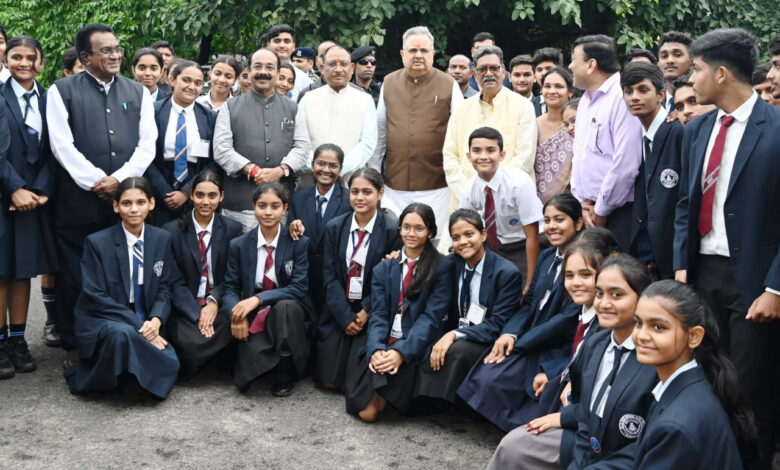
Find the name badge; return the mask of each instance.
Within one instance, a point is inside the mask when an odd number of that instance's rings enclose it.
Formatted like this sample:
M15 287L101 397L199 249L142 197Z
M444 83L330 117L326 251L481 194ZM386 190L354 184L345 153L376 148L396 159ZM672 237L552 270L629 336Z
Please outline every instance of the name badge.
M138 269L138 285L143 285L143 276L144 278L143 271L143 266L139 266Z
M362 299L363 279L358 277L354 277L350 279L349 285L348 298L351 300L358 300Z
M204 298L206 294L207 277L205 276L201 276L200 279L197 296L199 298Z
M396 340L401 339L403 335L402 330L402 314L396 312L391 330L390 336Z
M468 328L470 325L470 323L468 319L466 318L459 318L458 327L459 328Z
M192 156L196 158L208 158L211 145L211 141L209 140L200 139L199 141L194 143L192 147Z
M467 314L467 320L472 324L477 325L481 324L484 318L486 312L486 308L479 305L475 302L472 302L469 307Z

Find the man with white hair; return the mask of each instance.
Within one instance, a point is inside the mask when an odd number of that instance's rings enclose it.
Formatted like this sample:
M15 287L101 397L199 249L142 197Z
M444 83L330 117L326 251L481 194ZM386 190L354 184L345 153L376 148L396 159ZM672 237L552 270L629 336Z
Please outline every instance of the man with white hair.
M403 48L400 52L404 67L386 76L380 95L377 111L378 129L378 140L376 149L369 165L381 171L385 180L383 207L399 215L406 206L413 202L420 202L430 205L434 211L439 232L444 231L449 213L449 191L443 168L442 149L450 115L464 98L456 81L446 73L433 68L434 48L434 39L427 27L419 26L408 29L403 36Z

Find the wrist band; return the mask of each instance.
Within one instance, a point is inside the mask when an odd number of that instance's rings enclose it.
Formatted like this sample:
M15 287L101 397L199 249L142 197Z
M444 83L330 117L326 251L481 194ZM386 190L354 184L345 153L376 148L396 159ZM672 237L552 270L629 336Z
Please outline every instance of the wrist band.
M249 177L250 179L254 179L257 174L258 174L260 169L257 165L253 165L253 166L249 173Z

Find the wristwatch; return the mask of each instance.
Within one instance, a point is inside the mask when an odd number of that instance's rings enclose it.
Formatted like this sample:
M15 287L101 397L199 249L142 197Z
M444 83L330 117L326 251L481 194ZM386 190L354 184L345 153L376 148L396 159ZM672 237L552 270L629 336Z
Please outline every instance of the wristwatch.
M289 177L290 173L290 168L286 164L282 164L281 163L280 168L282 168L284 173L284 177Z

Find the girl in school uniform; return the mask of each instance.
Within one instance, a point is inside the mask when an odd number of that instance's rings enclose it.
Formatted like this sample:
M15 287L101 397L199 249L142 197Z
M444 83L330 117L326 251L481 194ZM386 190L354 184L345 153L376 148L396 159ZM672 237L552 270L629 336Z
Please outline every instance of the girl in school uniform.
M672 280L663 280L653 284L644 291L636 309L633 341L636 346L638 362L655 367L661 382L652 391L654 399L645 427L635 449L634 469L676 468L718 470L740 470L757 436L752 414L741 401L735 368L719 347L718 327L714 317L692 287Z
M227 55L220 55L212 62L209 73L209 77L210 87L208 93L199 97L197 101L215 112L219 111L224 103L230 98L232 89L241 71L241 66L234 57Z
M427 349L441 334L441 319L446 316L450 306L452 283L452 261L438 253L432 241L437 235L434 211L426 204L414 203L406 207L400 216L399 227L403 245L399 258L384 260L373 269L372 294L366 345L359 351L360 365L350 373L345 389L347 411L367 422L373 422L389 403L401 413L410 413L417 368Z
M291 99L292 99L292 95L291 91L294 87L295 79L295 70L290 63L284 62L279 69L279 75L276 84L275 90L278 95Z
M644 426L652 400L651 391L658 381L655 370L638 362L632 337L634 315L640 295L651 283L645 265L628 255L620 254L606 258L597 274L594 304L602 330L593 334L585 341L570 368L572 385L570 400L576 423L574 428L538 428L531 426L518 427L502 439L487 469L535 469L630 468L637 440Z
M149 47L145 47L136 51L132 58L131 71L136 80L145 86L151 95L152 101L155 102L165 98L168 96L167 88L158 87L163 70L163 57L156 49Z
M217 171L217 167L213 159L211 141L214 133L216 113L195 100L202 91L204 75L197 63L189 61L180 61L176 67L171 70L169 78L172 83L172 95L155 103L155 119L158 131L155 159L147 169L146 174L154 189L156 199L161 202L155 212L155 222L159 227L181 216L192 189L193 178L202 171L209 170Z
M4 58L5 67L10 73L10 77L0 88L7 124L3 131L10 138L6 162L0 166L0 184L2 188L0 202L4 228L0 233L0 378L10 378L16 373L30 372L36 369L37 363L24 340L30 296L31 278L52 273L58 268L47 202L53 188L54 161L49 146L45 118L46 92L36 81L39 42L28 36L17 36L9 39ZM8 312L8 327L6 321L6 312Z
M120 376L132 375L144 389L163 400L169 394L177 378L179 363L174 349L163 336L171 305L170 283L175 269L169 232L147 224L145 220L156 204L148 181L141 177L130 177L120 183L115 194L114 210L121 218L122 223L87 236L81 266L83 286L74 311L79 360L76 366L64 372L72 394L109 391L117 387Z
M480 214L470 209L459 209L450 216L449 229L455 254L450 256L454 266L451 307L444 328L446 332L435 344L419 368L415 389L415 396L421 403L433 399L443 400L452 405L456 404L456 391L472 367L497 338L507 321L520 310L521 300L517 293L523 290L522 276L518 268L511 262L487 249L485 245L487 236Z
M520 410L529 397L536 397L532 388L534 376L545 364L569 355L580 306L572 302L563 285L562 264L564 251L583 227L581 204L567 192L551 197L544 206L545 234L552 246L541 253L528 294L523 300L520 308L504 326L492 347L474 366L463 381L457 393L473 409L502 429L508 431L526 422L525 417L512 417L515 411Z
M342 389L348 372L358 367L358 352L366 340L365 330L371 306L373 269L386 255L400 246L397 219L379 209L383 193L383 181L379 172L371 168L363 168L352 175L348 183L350 205L353 211L334 218L327 223L323 237L323 279L325 300L317 320L317 353L313 378L331 390Z
M3 57L7 48L7 44L8 40L6 32L4 28L0 25L0 57ZM11 75L8 67L0 62L0 83L5 83L9 79Z
M231 241L220 310L230 320L232 336L238 340L233 380L241 392L246 392L252 382L261 376L273 371L273 396L286 397L292 393L295 381L305 376L310 347L309 338L312 310L308 296L308 237L303 237L296 241L291 238L287 229L281 225L288 208L289 199L286 189L276 181L258 185L253 194L253 204L256 217L259 223L258 227Z
M215 172L207 170L197 175L192 182L192 191L190 195L193 207L182 215L178 220L170 222L163 227L171 234L173 255L180 274L172 285L173 311L168 323L169 339L176 349L181 364L180 377L189 378L216 356L232 341L229 319L224 315L218 315L230 241L242 234L241 224L223 217L216 211L224 196L222 179Z

